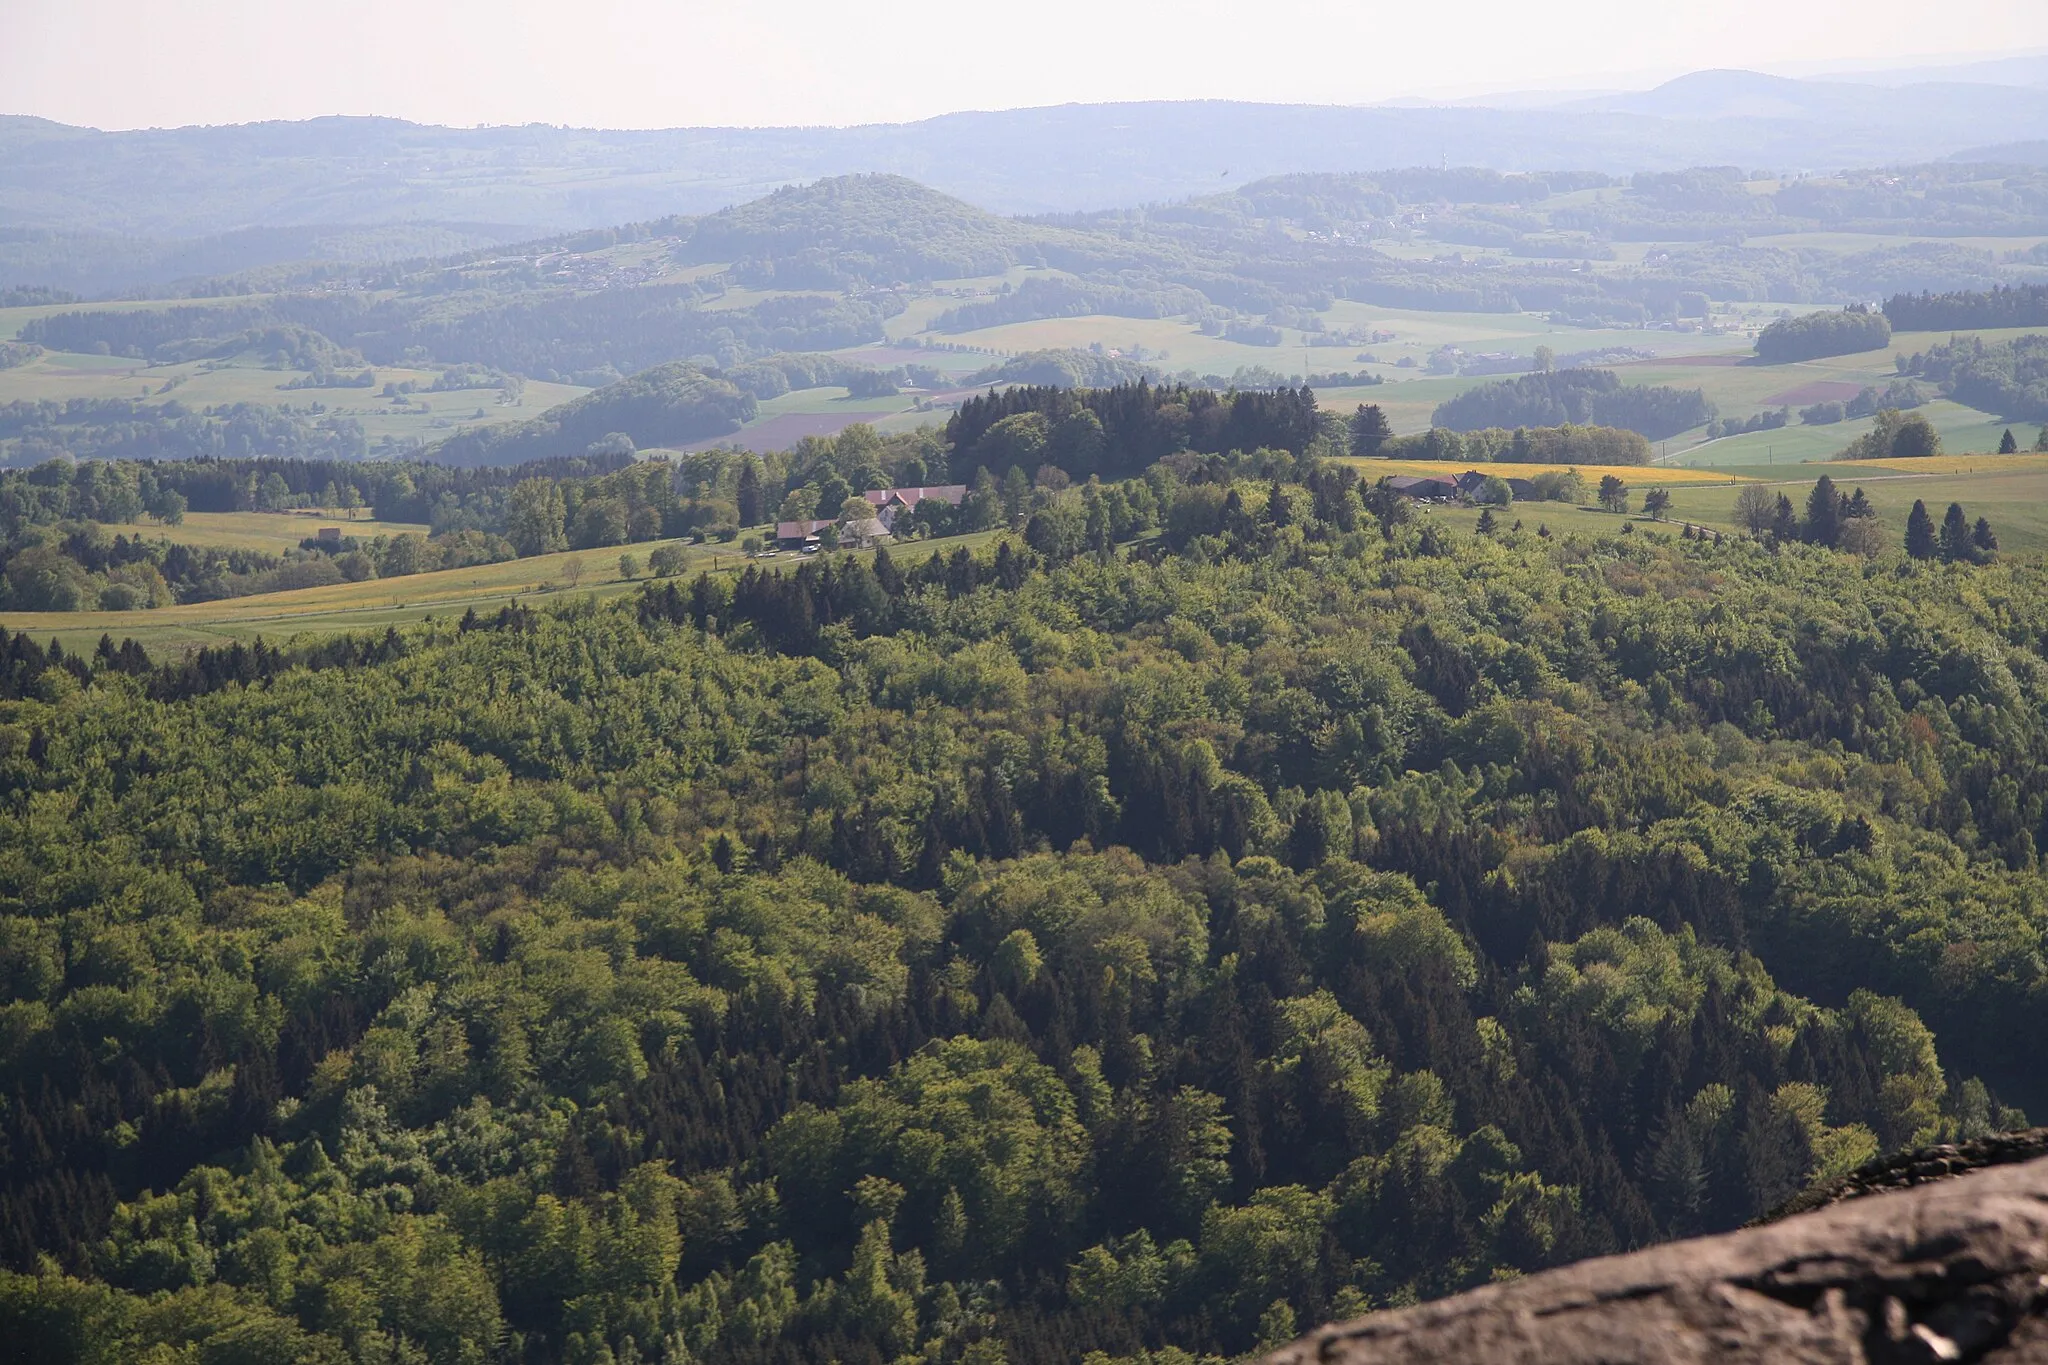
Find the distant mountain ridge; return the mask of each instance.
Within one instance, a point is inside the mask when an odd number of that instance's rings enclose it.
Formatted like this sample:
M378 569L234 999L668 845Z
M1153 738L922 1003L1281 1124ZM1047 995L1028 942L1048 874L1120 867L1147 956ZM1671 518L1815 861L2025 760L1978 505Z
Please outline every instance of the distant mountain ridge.
M336 118L205 128L102 132L21 116L0 116L0 227L158 239L211 237L255 227L411 223L499 224L530 234L713 211L794 183L861 171L902 174L998 213L1072 212L1178 199L1261 177L1300 172L1370 171L1449 162L1500 169L1584 168L1619 173L1713 164L1809 169L1931 161L1986 142L1987 128L2012 141L2048 137L2048 89L1952 82L1896 86L1779 78L1748 72L1698 72L1641 93L1595 96L1548 108L1303 106L1204 101L1080 105L947 115L910 124L855 127L609 131L546 127L439 128L383 118Z

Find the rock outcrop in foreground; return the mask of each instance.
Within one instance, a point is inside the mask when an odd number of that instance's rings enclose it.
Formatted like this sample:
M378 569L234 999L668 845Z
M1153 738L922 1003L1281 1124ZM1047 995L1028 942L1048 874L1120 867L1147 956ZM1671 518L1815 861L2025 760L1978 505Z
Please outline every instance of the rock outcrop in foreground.
M1419 1306L1330 1326L1270 1357L1267 1365L1433 1365L1456 1362L1510 1365L1754 1362L1785 1365L1911 1362L2048 1362L2048 1156L2048 1134L2038 1133L1915 1154L1795 1199L1781 1220L1730 1233L1584 1262Z

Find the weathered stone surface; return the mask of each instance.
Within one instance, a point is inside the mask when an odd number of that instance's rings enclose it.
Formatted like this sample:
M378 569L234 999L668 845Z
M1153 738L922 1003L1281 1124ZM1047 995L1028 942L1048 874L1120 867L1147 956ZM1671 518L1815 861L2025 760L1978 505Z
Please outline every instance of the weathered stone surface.
M2035 1128L2028 1131L1994 1135L1956 1144L1949 1144L1892 1154L1872 1162L1847 1175L1803 1191L1759 1222L1772 1222L1796 1214L1873 1193L1915 1187L1985 1168L2048 1156L2048 1128Z
M2037 1134L1882 1163L1794 1205L1820 1205L1744 1230L1580 1263L1431 1303L1328 1327L1270 1357L1267 1365L1436 1365L1439 1361L1511 1365L1753 1362L1785 1365L1914 1362L2048 1362L2048 1158L2021 1160L2044 1145Z

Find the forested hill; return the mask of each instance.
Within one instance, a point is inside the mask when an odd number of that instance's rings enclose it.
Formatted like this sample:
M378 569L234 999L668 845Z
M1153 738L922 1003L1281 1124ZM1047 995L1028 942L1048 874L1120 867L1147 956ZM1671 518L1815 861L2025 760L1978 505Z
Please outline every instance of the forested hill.
M657 366L562 405L524 423L501 427L484 427L451 437L434 448L435 459L448 464L508 466L590 450L610 434L625 434L635 445L670 446L732 433L757 410L754 398L724 379L707 375L688 364L675 363Z
M1515 109L1283 105L1220 101L1144 102L949 114L914 123L846 128L598 130L549 126L440 128L385 118L323 118L300 122L106 132L17 116L0 119L0 226L158 238L201 238L249 226L356 225L438 219L559 230L709 211L797 182L864 171L910 175L1003 213L1089 210L1178 199L1210 189L1226 167L1246 180L1298 172L1345 172L1453 162L1499 168L1571 165L1615 173L1704 165L1845 166L1926 162L1985 143L1987 128L2010 140L2048 136L2048 92L1983 85L1921 84L1886 89L1727 72L1696 73L1655 91L1573 107Z
M131 649L61 657L18 635L0 641L0 1258L0 1340L35 1361L822 1362L1054 1365L1221 1360L1328 1318L1746 1218L1881 1151L2012 1126L2046 1102L2041 848L2048 784L2048 569L2030 560L1947 564L1643 530L1561 538L1525 521L1479 536L1421 519L1340 468L1268 453L1154 464L1141 478L1035 497L1026 534L944 556L854 557L652 587L631 598L436 622L289 651L237 646L155 666Z
M691 262L771 262L776 281L808 271L840 281L856 277L875 281L952 279L998 274L1018 263L1045 264L1048 246L1064 246L1069 257L1091 244L1098 256L1105 246L1078 234L998 216L898 175L838 177L780 190L764 198L703 217L689 225L679 252ZM1126 249L1126 262L1140 254Z
M1614 178L1594 171L1507 175L1477 168L1277 177L1175 204L1047 219L1008 219L893 174L830 178L699 218L665 217L409 261L260 268L181 286L190 300L156 309L94 307L26 320L21 339L53 350L106 353L176 363L256 330L306 329L376 365L474 366L594 387L666 362L730 369L782 353L837 351L904 335L889 322L920 304L920 343L1009 323L1083 316L1177 319L1208 334L1276 348L1291 336L1351 356L1371 335L1325 317L1339 299L1383 307L1490 313L1544 312L1557 324L1631 328L1721 301L1815 302L2024 284L2048 273L2048 246L2001 256L1943 242L1845 252L1770 244L1769 232L2048 233L2048 173L1991 167L1927 166L1814 180L1752 183L1732 167ZM1381 249L1422 220L1441 242L1489 249L1417 259ZM1614 241L1670 242L1636 263L1619 260Z

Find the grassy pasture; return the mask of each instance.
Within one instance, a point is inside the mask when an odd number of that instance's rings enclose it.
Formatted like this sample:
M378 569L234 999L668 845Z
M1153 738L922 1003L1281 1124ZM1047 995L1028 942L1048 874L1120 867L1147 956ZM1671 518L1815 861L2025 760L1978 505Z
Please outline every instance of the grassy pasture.
M845 387L832 386L793 391L759 403L756 417L731 434L693 443L687 448L700 449L735 443L757 450L788 449L804 436L830 436L855 423L868 423L888 432L929 424L942 424L947 414L939 411L918 411L916 395L903 394L870 398L853 398Z
M527 420L588 390L573 385L528 381L518 405L500 405L496 389L478 389L426 392L438 372L400 367L374 367L377 388L289 389L283 387L303 373L248 364L197 362L161 366L130 358L49 352L22 366L0 371L0 402L132 399L154 404L178 402L192 409L242 404L305 410L318 403L328 416L355 418L373 442L385 436L435 441L459 428ZM385 398L380 391L386 382L415 384L419 390L399 400Z
M1686 363L1694 357L1745 356L1749 343L1743 338L1655 332L1528 332L1519 340L1502 339L1515 319L1480 314L1458 345L1525 352L1541 342L1565 354L1607 344L1663 349L1663 358L1613 367L1624 383L1701 389L1726 419L1742 419L1783 406L1794 409L1790 426L1707 442L1703 427L1655 444L1660 467L1791 464L1827 459L1871 428L1871 418L1809 427L1797 422L1798 411L1817 400L1798 391L1826 384L1843 394L1888 383L1898 375L1893 356L1921 351L1949 339L1946 333L1901 333L1883 350L1783 365L1741 363ZM1378 368L1389 382L1380 385L1317 390L1320 405L1346 415L1362 402L1380 405L1397 435L1427 430L1437 405L1493 378L1456 376L1407 377L1416 371ZM1994 451L2007 425L2029 446L2037 429L2031 424L2007 424L1984 412L1937 399L1920 410L1942 433L1945 449L1956 452ZM2039 329L1994 329L1978 333L1988 341L2007 340ZM1425 314L1416 317L1454 322L1474 315ZM1491 338L1474 336L1471 328L1491 328L1504 335ZM1392 354L1394 347L1373 347L1374 354Z
M1633 488L1687 484L1726 484L1753 481L1750 477L1716 469L1669 469L1653 466L1609 466L1568 463L1485 463L1383 459L1349 459L1344 462L1359 470L1368 481L1395 475L1458 475L1472 469L1506 478L1533 478L1536 474L1574 468L1591 484L1610 474L1620 477Z
M457 616L472 607L481 614L515 601L533 603L583 595L607 598L630 592L651 580L645 569L650 552L666 542L567 552L469 568L137 611L58 613L0 612L0 625L45 640L56 637L68 649L91 649L104 633L117 641L132 637L157 657L262 637L275 643L298 637L380 629L429 617ZM702 571L736 573L750 563L735 545L686 546L685 579ZM958 547L979 548L1002 533L983 532L893 547L892 554L906 567L935 551L948 554ZM640 577L628 580L619 573L619 558L631 553L643 566ZM800 562L793 554L760 561L765 566L790 566ZM581 565L581 576L573 587L569 582L571 562ZM872 558L872 552L840 551Z
M1875 424L1872 417L1808 427L1797 422L1780 429L1749 433L1685 448L1678 439L1669 443L1670 457L1660 460L1660 467L1704 467L1763 464L1780 466L1815 461L1829 461ZM1917 410L1941 432L1944 451L1963 455L1995 451L2006 426L1981 412L1947 400L1936 400ZM2031 445L2035 429L2018 425L2013 428L2023 445Z
M28 323L40 318L73 311L120 312L155 311L194 302L190 300L118 300L28 306L0 309L0 340L16 338ZM262 297L253 295L210 298L203 301L208 306L222 306L257 301Z
M627 581L619 574L618 556L629 552L644 563L661 541L631 546L569 552L468 568L129 612L0 613L0 625L58 638L68 647L95 644L101 634L135 638L153 653L264 637L275 641L296 635L366 629L469 609L490 610L521 597L567 593L568 565L575 560L583 569L574 591L607 596L630 590L645 578ZM736 565L743 558L734 547L691 547L689 573L703 567Z
M349 521L346 514L325 510L316 512L268 513L264 512L188 513L178 527L156 527L149 523L139 524L146 536L194 546L254 550L273 554L296 547L323 527L340 527L345 536L363 539L407 533L427 534L431 528L423 524L380 521L368 518ZM133 532L139 528L109 528Z
M1915 500L1924 500L1938 523L1950 502L1960 502L1971 519L1988 517L1999 539L2001 552L2034 555L2048 553L2048 457L2036 469L2010 468L1974 473L1901 474L1876 463L1805 468L1800 479L1765 484L1788 497L1803 512L1806 498L1819 474L1828 473L1844 491L1860 487L1876 511L1891 550L1902 548L1905 522ZM1679 523L1686 521L1735 534L1734 503L1741 482L1682 481L1665 477L1675 471L1658 470L1655 477L1630 479L1632 507L1640 509L1642 493L1650 487L1666 487L1672 495L1666 530L1676 534ZM1505 528L1520 520L1528 531L1542 525L1555 532L1613 533L1622 519L1595 507L1526 501L1495 512L1497 525ZM1480 513L1477 507L1432 507L1425 514L1469 531ZM1640 532L1654 526L1637 511L1629 516Z
M1902 545L1906 519L1915 500L1924 501L1938 523L1950 502L1961 503L1972 520L1981 515L1989 519L2005 552L2032 554L2048 553L2048 460L2035 469L2011 468L1979 473L1903 474L1878 464L1809 468L1805 477L1776 486L1802 510L1814 480L1824 471L1845 490L1860 487L1871 502L1893 545ZM1673 517L1732 528L1735 487L1670 484Z

